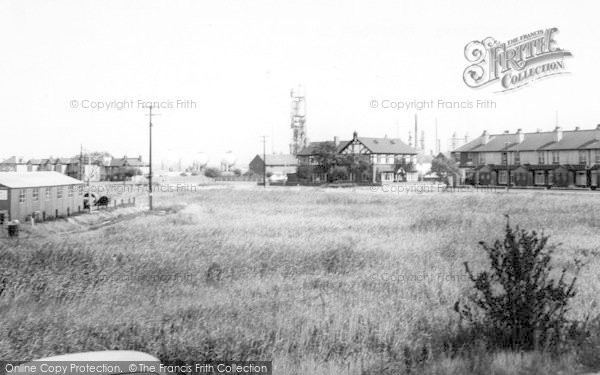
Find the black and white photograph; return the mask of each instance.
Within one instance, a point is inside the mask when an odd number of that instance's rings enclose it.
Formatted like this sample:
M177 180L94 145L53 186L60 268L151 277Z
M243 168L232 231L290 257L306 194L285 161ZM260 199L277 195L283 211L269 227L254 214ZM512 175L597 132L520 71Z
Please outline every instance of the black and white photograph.
M600 5L592 0L564 1L269 0L0 0L0 375L236 374L280 375L600 375L600 32L596 28Z

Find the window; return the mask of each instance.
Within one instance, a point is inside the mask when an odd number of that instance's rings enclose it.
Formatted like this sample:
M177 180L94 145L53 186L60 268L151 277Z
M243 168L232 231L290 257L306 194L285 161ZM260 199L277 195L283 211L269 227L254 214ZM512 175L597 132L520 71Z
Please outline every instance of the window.
M479 156L479 164L482 165L486 164L486 162L485 153L480 153Z
M596 164L600 164L600 150L595 150L595 162Z
M502 164L505 165L508 163L508 157L507 152L503 152L502 155Z
M520 163L520 152L518 151L517 150L514 154L514 164L519 165Z
M394 164L394 155L388 155L388 164Z
M26 191L25 189L21 189L19 193L19 201L20 203L24 203L26 199Z
M472 163L473 161L473 157L472 153L467 153L467 163Z
M73 186L69 186L68 189L68 197L71 198L73 197L74 192L74 188Z
M46 187L48 188L45 188L45 199L47 202L50 198L50 188Z
M57 199L62 199L63 195L63 187L57 187Z
M579 153L579 164L587 164L587 151L585 150L580 150Z
M544 151L538 151L538 164L542 165L545 164L545 156Z
M38 200L39 202L39 189L37 188L35 189L33 189L32 197L33 201L37 202Z
M552 163L554 164L558 164L560 163L559 152L557 151L552 151Z

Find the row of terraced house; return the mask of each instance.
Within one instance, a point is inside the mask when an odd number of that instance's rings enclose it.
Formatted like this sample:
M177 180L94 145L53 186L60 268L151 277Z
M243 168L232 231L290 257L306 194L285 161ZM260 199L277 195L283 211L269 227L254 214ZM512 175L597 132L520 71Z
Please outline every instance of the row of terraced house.
M553 131L526 133L519 130L515 133L490 134L486 131L478 138L452 151L452 155L461 169L465 183L479 185L507 185L527 187L532 186L587 187L596 188L600 183L600 124L595 129L583 130L577 127L572 130L565 130L557 126Z
M0 162L0 172L24 172L55 171L71 177L86 181L120 181L129 180L136 176L146 175L149 171L148 164L143 161L141 156L134 158L130 158L126 156L119 158L114 158L109 156L62 158L30 159L27 160L22 157L12 156Z

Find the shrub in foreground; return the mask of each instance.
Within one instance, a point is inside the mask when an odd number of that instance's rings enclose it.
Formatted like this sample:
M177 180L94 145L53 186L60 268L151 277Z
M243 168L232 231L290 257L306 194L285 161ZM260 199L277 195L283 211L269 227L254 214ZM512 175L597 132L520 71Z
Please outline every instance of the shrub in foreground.
M575 295L575 285L581 266L579 261L575 259L575 274L568 280L566 267L557 272L550 263L556 247L547 245L549 237L534 231L529 232L518 227L511 229L508 216L504 239L495 241L492 246L483 241L479 242L490 260L490 269L475 275L469 266L468 262L464 262L467 273L474 284L474 290L465 300L456 302L455 309L461 317L470 323L472 328L481 333L489 345L498 348L509 348L513 350L529 350L558 347L578 327L578 323L569 321L566 317L569 302Z

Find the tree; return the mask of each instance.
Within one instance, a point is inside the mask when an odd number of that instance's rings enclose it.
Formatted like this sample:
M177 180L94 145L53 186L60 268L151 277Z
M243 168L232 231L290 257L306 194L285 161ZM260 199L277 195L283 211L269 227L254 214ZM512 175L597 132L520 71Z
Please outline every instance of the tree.
M322 143L316 151L316 155L314 156L319 165L323 168L326 173L329 173L332 168L341 164L343 159L343 158L337 151L337 146L332 143Z
M330 178L330 182L337 181L343 181L348 179L348 170L346 167L342 166L335 166L334 168L333 166L329 174Z
M210 178L214 178L222 176L221 175L221 171L217 168L207 168L204 172L205 176Z
M108 157L112 158L112 156L110 153L103 151L94 151L90 152L84 152L83 155L85 158L89 157L93 160L104 157ZM73 159L77 159L82 155L78 154L77 154L72 157Z
M297 171L296 174L299 180L309 180L313 170L312 166L308 165L301 165L297 167Z
M460 170L457 163L453 159L449 159L440 153L439 155L432 160L431 172L436 173L443 181L447 182L449 176L453 176L460 175Z
M342 155L342 164L345 165L348 169L354 176L356 180L360 180L360 176L367 170L370 168L370 164L368 160L364 156L360 155L348 154Z

